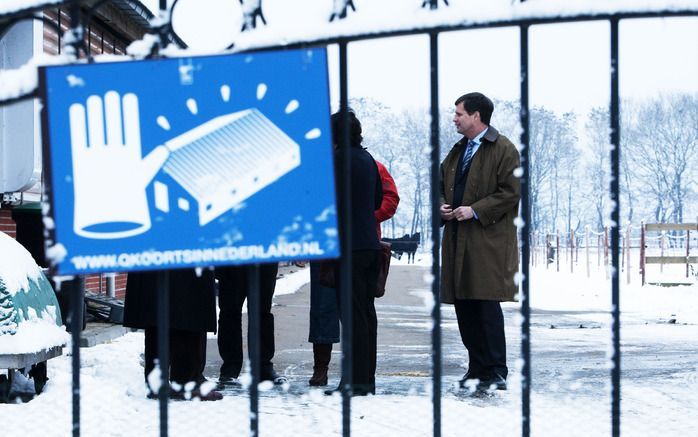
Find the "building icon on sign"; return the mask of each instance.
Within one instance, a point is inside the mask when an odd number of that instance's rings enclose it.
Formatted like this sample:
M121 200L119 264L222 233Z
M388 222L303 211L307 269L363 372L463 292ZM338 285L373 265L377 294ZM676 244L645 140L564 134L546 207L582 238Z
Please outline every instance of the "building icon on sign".
M300 146L257 109L253 108L215 118L165 143L171 154L154 183L155 207L165 213L175 208L185 211L197 210L199 226L206 225L300 165Z

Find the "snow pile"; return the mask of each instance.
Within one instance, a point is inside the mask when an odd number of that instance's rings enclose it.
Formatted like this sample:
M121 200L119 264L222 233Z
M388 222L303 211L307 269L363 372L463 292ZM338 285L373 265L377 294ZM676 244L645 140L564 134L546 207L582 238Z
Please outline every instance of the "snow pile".
M29 293L33 284L35 291L45 279L40 269L27 250L13 239L4 233L0 231L0 326L0 354L10 354L31 353L59 345L65 344L69 337L64 328L56 325L57 314L55 306L48 306L41 310L40 314L34 309L30 307L23 311L18 311L13 302L18 293Z
M65 55L57 56L52 56L41 54L34 57L21 67L13 70L0 70L0 100L7 100L34 92L38 86L38 67L42 66L66 64L70 62L71 58Z
M29 280L38 281L41 271L29 252L20 245L13 239L3 232L0 232L0 275L7 290L13 297L19 290L29 290Z
M37 352L66 344L70 337L63 327L58 326L48 318L34 318L24 321L18 325L15 335L3 335L0 331L0 354L20 354Z

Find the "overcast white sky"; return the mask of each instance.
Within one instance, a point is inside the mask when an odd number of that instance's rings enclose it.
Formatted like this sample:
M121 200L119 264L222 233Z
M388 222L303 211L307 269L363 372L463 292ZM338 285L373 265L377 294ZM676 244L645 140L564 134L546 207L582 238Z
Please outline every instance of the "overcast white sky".
M529 31L530 101L532 105L543 105L560 113L572 110L583 116L593 106L608 106L610 89L610 25L604 21L534 26ZM620 23L620 68L622 97L649 98L663 92L685 92L698 93L698 18L670 18L660 19L625 20ZM495 29L445 32L440 35L440 101L442 106L449 105L462 93L477 90L495 98L513 100L519 100L519 28L499 28ZM427 35L356 42L349 45L349 91L351 97L371 97L397 109L405 107L429 107L429 56ZM305 11L299 11L284 0L264 0L266 18L271 22L302 20L303 14L325 14L330 7L330 0L303 0ZM338 106L338 64L336 47L330 47L330 72L333 106ZM196 6L184 15L191 17L193 34L200 37L213 26L202 29L194 11L204 5L198 0L180 0L183 6L188 1ZM488 5L493 8L511 8L511 0L489 0ZM358 15L368 7L378 8L378 4L357 0ZM141 0L149 7L156 9L160 0ZM206 8L231 0L206 0ZM206 22L210 24L216 19L206 10ZM452 0L453 7L463 7L462 0ZM550 3L564 8L565 0ZM371 0L387 4L398 0ZM588 0L591 6L597 0ZM405 14L411 9L405 6Z

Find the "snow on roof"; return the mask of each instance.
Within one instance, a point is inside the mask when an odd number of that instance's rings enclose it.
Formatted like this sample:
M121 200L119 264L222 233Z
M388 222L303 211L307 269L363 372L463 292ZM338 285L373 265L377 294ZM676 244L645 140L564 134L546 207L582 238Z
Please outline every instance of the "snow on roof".
M38 280L41 272L39 267L28 251L16 241L5 233L0 232L0 274L10 295L14 295L20 290L29 290L29 278Z

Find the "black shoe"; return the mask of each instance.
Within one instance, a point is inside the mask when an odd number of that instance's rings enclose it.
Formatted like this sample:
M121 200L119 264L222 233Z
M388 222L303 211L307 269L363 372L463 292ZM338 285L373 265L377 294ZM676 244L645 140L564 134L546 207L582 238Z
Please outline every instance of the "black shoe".
M352 396L366 396L370 394L375 396L375 384L354 384L352 387ZM340 383L338 387L334 389L324 391L325 395L331 396L337 393L342 394L342 384Z
M238 387L242 385L240 381L237 376L221 374L218 379L218 385L217 389L228 387Z
M469 389L472 391L476 390L481 379L477 376L471 372L467 372L458 382L460 389Z
M288 380L285 376L277 374L276 372L272 370L272 371L268 373L262 374L261 378L260 378L262 382L265 381L270 381L275 385L280 385L284 384L288 382Z
M507 386L506 381L503 377L495 373L494 376L480 380L476 388L480 391L507 390Z

